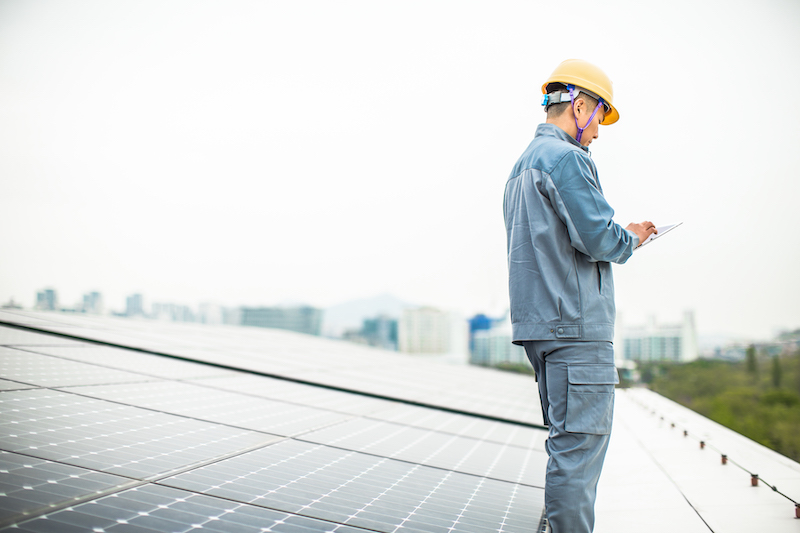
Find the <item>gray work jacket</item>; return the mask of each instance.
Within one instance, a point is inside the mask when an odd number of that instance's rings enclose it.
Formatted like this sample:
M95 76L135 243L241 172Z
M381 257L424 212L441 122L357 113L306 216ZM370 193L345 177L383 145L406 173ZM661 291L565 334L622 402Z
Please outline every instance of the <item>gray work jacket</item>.
M514 344L527 340L550 340L565 339L595 341L613 341L615 314L614 289L610 262L625 263L639 243L638 237L612 221L614 212L604 197L595 166L586 149L565 132L553 124L540 124L533 140L515 165L505 188L504 209L507 239L511 316Z

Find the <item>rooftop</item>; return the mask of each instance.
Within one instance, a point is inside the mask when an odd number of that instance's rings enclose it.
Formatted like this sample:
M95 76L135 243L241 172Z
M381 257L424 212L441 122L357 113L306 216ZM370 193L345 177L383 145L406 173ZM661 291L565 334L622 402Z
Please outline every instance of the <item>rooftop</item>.
M175 323L13 310L0 312L0 528L27 531L317 531L360 532L372 531L535 532L542 516L546 431L542 426L535 383L532 377L475 367L448 365L413 356L279 330ZM800 531L791 497L800 496L800 465L649 391L618 390L614 431L599 491L597 532ZM751 473L760 475L759 486L751 487Z

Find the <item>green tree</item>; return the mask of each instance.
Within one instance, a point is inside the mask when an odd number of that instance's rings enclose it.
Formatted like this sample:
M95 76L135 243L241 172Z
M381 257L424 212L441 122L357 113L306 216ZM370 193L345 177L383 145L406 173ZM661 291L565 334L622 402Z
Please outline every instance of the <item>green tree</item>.
M782 372L780 361L778 356L774 355L772 358L772 370L771 368L772 383L773 387L778 388L781 386Z
M794 380L795 388L796 392L800 393L800 351L796 351L790 359L790 363L789 368L794 374Z
M756 354L756 349L754 345L750 345L746 351L746 366L747 372L755 378L757 377L758 373L758 366Z
M653 365L654 375L650 388L677 402L797 461L800 457L800 390L794 390L794 386L800 387L800 353L771 359L771 372L762 372L759 378L755 348L751 347L745 361L737 362L699 360L686 364L664 363ZM793 388L781 388L782 383L791 384Z

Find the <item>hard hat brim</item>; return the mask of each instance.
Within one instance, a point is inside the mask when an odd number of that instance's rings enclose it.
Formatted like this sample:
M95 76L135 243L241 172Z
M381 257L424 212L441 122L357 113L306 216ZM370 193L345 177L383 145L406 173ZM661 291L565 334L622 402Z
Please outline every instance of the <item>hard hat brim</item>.
M613 124L619 120L619 114L613 106L609 105L611 111L605 115L604 119L601 125L605 125L605 126Z

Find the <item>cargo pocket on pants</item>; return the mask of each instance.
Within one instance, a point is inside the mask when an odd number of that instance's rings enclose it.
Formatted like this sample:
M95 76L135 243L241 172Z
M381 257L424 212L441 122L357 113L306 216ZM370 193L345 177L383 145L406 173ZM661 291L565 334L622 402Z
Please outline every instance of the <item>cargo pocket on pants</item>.
M612 364L577 364L568 366L568 386L565 428L567 432L605 435L610 433L612 420L614 399L614 385L619 382L616 367Z

